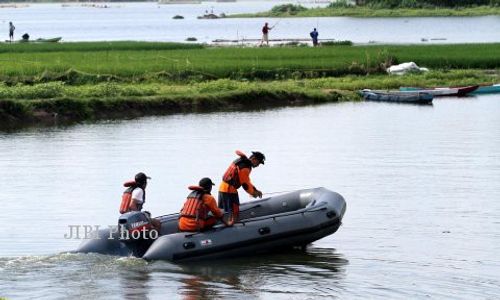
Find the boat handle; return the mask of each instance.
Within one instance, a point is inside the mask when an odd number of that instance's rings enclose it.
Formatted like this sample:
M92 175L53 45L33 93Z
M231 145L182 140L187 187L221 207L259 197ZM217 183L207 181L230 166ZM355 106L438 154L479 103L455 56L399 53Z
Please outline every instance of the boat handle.
M326 216L331 219L332 218L336 217L336 212L334 211L331 211L327 212Z
M187 242L183 243L183 246L186 250L189 249L195 248L195 243L191 242Z
M270 228L268 227L262 227L264 228L259 228L258 230L259 234L263 235L268 234L271 232Z

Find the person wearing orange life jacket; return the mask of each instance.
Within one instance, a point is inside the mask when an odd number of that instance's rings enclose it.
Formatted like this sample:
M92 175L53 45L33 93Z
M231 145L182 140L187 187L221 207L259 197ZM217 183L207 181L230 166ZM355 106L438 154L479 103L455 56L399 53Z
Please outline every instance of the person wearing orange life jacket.
M179 231L200 231L208 229L214 226L219 219L224 223L222 211L217 206L215 199L210 193L212 189L213 183L210 178L205 177L200 180L198 186L190 186L189 188L192 192L188 195L181 211L178 225ZM209 215L210 211L213 215Z
M231 222L237 221L239 217L239 201L238 190L241 186L250 195L255 198L262 198L262 192L257 189L252 183L249 176L252 169L257 167L261 164L264 164L265 158L264 154L257 151L252 153L252 154L248 159L245 154L238 150L236 153L239 157L238 159L234 160L223 175L223 180L219 188L219 192L218 203L219 207L224 208L225 212L229 212L231 214L230 218Z
M135 180L125 182L123 186L127 187L122 196L122 201L120 207L120 213L123 214L132 211L141 211L145 202L146 198L146 194L145 190L147 185L147 180L152 178L147 176L142 172L140 172L135 175ZM151 218L151 214L145 210L144 214L148 217L154 229L161 230L161 223L157 219Z

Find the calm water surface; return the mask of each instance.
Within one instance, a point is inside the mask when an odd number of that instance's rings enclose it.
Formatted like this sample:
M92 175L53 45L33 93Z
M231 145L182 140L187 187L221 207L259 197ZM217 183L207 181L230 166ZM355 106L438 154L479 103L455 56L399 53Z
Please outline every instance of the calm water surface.
M432 107L373 103L344 103L248 112L226 112L206 114L187 114L80 125L64 128L35 129L14 133L0 133L0 162L3 215L0 219L0 296L12 298L159 299L168 296L175 299L226 298L250 299L379 298L400 298L495 299L500 292L500 96L437 99ZM63 239L69 224L115 224L122 190L121 184L138 171L144 171L154 178L149 186L146 208L156 214L176 212L180 209L188 192L186 187L205 175L218 180L233 157L235 149L263 151L267 157L266 164L253 171L253 180L260 189L267 193L323 186L341 193L347 199L348 209L338 233L313 243L305 253L294 252L232 260L183 265L164 262L147 263L139 259L92 255L58 254L76 248L80 241ZM252 201L243 195L242 201Z
M252 13L269 10L275 5L293 1L241 1L233 3L202 2L202 4L162 5L155 3L98 3L109 8L98 8L79 3L67 4L31 4L27 7L11 8L0 8L0 26L3 30L5 39L8 39L8 22L12 21L16 27L16 40L28 32L33 39L39 38L62 37L64 41L140 40L149 41L168 41L181 42L190 37L195 37L200 42L210 42L216 39L252 39L261 37L261 29L265 21L277 26L270 33L270 39L291 38L309 38L309 32L316 26L320 33L320 38L343 40L350 40L356 43L463 43L500 42L500 16L472 17L394 18L360 18L338 17L310 18L269 18L198 20L197 16L203 15L207 11L212 11L216 14ZM181 15L186 18L182 20L172 20L174 15ZM325 5L304 2L300 4L307 6ZM422 38L428 41L421 42Z

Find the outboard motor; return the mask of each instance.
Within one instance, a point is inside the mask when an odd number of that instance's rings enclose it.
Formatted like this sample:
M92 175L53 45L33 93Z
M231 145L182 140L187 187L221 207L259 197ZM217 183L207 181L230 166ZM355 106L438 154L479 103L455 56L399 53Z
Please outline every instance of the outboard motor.
M149 217L146 212L132 211L133 212L128 212L120 216L118 221L119 233L120 233L119 237L120 241L126 243L129 248L133 251L135 256L141 257L158 236L158 231L153 228Z

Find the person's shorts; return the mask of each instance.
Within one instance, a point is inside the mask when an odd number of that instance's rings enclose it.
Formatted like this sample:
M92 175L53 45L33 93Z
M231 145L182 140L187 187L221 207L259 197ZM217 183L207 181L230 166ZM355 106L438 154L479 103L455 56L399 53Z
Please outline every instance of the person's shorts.
M268 36L268 34L263 34L262 40L266 42L268 42L269 41Z
M223 208L225 212L228 212L233 211L233 205L235 205L239 206L240 202L239 201L239 197L237 193L231 193L219 192L218 197L218 204L219 208Z

